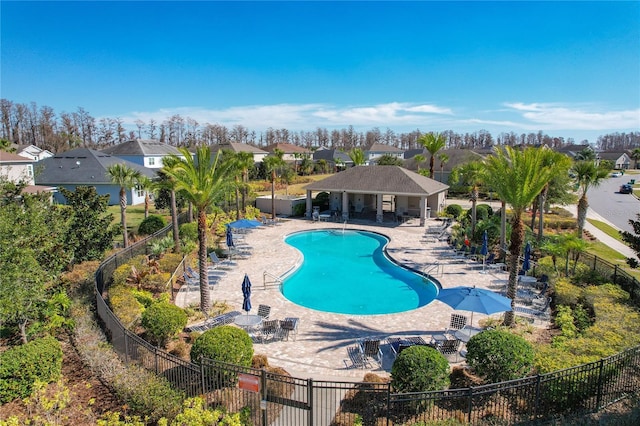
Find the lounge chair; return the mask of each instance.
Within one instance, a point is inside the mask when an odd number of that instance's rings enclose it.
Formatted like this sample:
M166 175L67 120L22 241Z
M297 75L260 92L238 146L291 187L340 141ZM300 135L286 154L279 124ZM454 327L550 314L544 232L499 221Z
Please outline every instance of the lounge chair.
M209 255L211 260L213 264L217 269L226 270L232 269L238 265L237 262L225 259L226 260L221 260L213 250Z
M515 315L521 317L531 320L535 323L535 320L546 321L550 320L549 309L551 298L546 297L543 304L536 307L535 305L532 307L515 305L514 311Z
M461 341L457 339L448 339L450 340L441 341L436 347L439 352L446 357L448 355L456 354L456 362L457 360L457 356L459 348L461 344Z
M461 329L467 325L468 319L466 316L460 314L452 313L450 319L449 327L445 330L445 334L452 334L456 331Z
M271 312L271 306L261 304L258 306L258 310L257 314L263 318L263 321L268 320Z
M189 326L185 328L185 331L190 332L203 332L207 330L218 326L225 325L232 323L236 316L242 314L238 311L233 311L225 313L207 319L202 323Z
M380 343L380 339L363 339L358 342L359 347L361 352L364 359L372 359L376 361L381 368L382 365L383 356Z

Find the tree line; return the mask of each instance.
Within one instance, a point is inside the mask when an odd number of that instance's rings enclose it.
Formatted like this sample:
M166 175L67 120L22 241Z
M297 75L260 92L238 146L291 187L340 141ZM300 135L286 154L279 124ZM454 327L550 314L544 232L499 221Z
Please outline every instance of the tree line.
M173 146L187 146L223 144L230 142L247 143L261 148L278 143L288 143L309 148L322 146L347 150L354 148L366 148L377 142L405 150L420 148L419 138L424 134L418 129L410 132L398 133L388 128L384 131L377 127L364 131L358 131L352 126L340 129L317 128L313 130L294 131L284 128L278 129L270 128L260 133L238 124L230 128L220 124L200 123L194 119L176 114L161 122L151 119L146 122L139 120L135 122L135 130L127 129L122 119L105 117L97 119L82 107L73 112L56 113L50 106L38 106L34 101L28 104L16 103L6 99L0 99L0 138L16 144L31 144L56 153L79 147L102 148L136 138L145 139L155 139ZM481 129L475 132L460 133L450 130L441 132L448 148L478 149L499 145L546 145L555 148L574 143L573 139L547 135L541 131L528 133L502 132L494 137L489 131ZM616 133L600 136L597 142L600 149L615 150L629 149L640 146L640 132ZM585 139L582 144L589 143Z

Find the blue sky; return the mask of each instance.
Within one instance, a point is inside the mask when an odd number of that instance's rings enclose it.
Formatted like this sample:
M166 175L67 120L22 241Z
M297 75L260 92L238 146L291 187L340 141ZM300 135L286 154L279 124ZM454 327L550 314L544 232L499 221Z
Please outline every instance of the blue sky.
M1 65L0 96L15 102L51 106L58 113L75 111L81 106L95 117L120 117L132 127L136 119L161 121L174 114L191 117L201 124L241 125L259 132L269 127L311 131L318 127L393 130L397 132L453 130L460 133L477 131L529 133L541 130L550 135L594 142L599 135L614 132L640 131L640 2L601 2L245 2L107 2L87 1L65 2L1 1Z

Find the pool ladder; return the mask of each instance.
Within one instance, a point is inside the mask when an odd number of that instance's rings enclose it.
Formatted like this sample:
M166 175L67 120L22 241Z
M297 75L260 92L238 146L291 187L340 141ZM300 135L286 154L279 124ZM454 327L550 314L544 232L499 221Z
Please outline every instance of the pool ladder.
M435 276L442 276L443 272L443 265L439 262L437 262L433 264L429 264L423 268L423 271L422 271L424 275Z
M266 289L268 285L271 286L275 284L279 285L278 286L282 284L283 282L280 278L264 270L263 275L263 288Z

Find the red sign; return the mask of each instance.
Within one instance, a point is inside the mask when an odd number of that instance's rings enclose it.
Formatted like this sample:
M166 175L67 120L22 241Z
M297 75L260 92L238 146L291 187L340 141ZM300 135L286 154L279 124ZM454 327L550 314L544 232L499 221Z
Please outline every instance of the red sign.
M239 388L245 390L256 392L260 392L260 377L253 375L240 373L238 374L239 382Z

